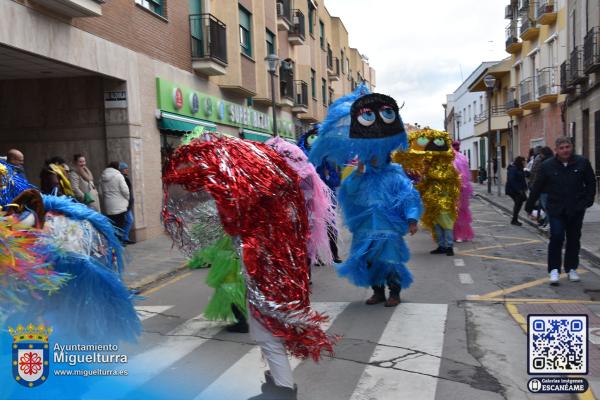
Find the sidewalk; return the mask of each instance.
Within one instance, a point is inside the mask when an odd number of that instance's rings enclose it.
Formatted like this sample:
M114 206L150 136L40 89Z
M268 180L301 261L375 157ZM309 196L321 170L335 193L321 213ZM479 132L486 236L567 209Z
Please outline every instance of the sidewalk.
M153 282L168 276L180 270L185 268L186 257L175 247L172 247L172 240L164 234L159 235L159 236L125 247L126 266L123 278L128 287L132 289L137 290Z
M600 269L600 242L598 239L600 236L600 205L596 203L586 211L582 232L581 245L581 255L587 259L595 267ZM512 215L513 203L512 199L508 196L504 194L504 187L501 188L501 196L497 196L497 187L492 185L492 194L487 194L487 184L472 183L474 190L474 195L483 199ZM540 229L535 221L530 220L522 208L520 215L521 222L529 224L539 230L543 235L548 236L548 232ZM507 215L507 225L510 221L510 217Z

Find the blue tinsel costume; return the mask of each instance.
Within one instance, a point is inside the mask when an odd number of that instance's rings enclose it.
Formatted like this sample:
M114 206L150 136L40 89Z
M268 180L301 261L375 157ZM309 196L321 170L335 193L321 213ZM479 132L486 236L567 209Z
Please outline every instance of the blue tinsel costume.
M17 167L0 158L0 207L4 206L12 201L12 199L25 190L35 188L18 169Z
M390 152L398 148L406 149L407 137L395 102L386 96L368 93L368 89L362 84L352 93L335 101L330 107L310 154L311 162L317 165L326 158L342 166L355 156L367 166L363 175L356 170L342 183L338 199L343 211L345 221L353 235L349 257L345 262L337 265L338 274L345 277L358 286L373 286L394 285L406 288L412 283L412 276L405 264L409 258L409 251L402 237L407 233L409 222L417 222L422 212L422 204L418 193L400 165L390 163ZM360 108L355 116L350 114L354 104L373 96L390 99L394 107L384 105L379 109ZM356 134L356 129L365 131ZM356 121L364 126L359 126Z

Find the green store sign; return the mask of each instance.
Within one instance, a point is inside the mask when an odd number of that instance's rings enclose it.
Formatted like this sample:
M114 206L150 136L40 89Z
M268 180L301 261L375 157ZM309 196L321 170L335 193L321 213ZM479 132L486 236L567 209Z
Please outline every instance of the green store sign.
M156 78L157 96L158 109L168 112L225 125L233 126L270 134L272 133L272 118L268 115L259 111L187 88L160 78ZM278 118L277 122L279 134L284 137L294 138L294 126L291 120L282 120Z

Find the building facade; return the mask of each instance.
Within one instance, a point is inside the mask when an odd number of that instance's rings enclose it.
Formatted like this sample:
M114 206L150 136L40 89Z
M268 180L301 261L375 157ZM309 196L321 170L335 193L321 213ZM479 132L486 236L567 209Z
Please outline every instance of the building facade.
M561 90L567 97L566 123L568 135L574 138L576 152L587 158L591 161L597 176L600 172L600 1L596 0L586 1L568 1L567 43L568 57L561 66L561 77L566 78L562 81Z
M348 44L348 34L339 18L331 17L323 4L310 0L285 1L281 0L85 0L8 0L0 2L0 12L3 21L0 38L0 155L14 146L25 153L28 177L35 184L45 159L58 155L68 160L77 152L85 155L96 180L109 161L117 160L129 163L135 196L135 239L140 240L160 234L161 180L163 158L177 145L182 134L200 126L209 131L260 141L266 141L274 131L270 75L264 57L274 53L282 60L274 75L276 129L282 137L293 140L313 123L323 119L330 101L348 92L353 79L362 79L374 86L374 73L363 57L356 61ZM342 59L342 53L348 60L347 68L336 70L334 58Z

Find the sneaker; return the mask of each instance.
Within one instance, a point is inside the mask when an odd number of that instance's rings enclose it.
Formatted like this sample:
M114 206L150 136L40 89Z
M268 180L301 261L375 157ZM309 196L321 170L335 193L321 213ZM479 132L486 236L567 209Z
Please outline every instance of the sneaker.
M570 282L579 282L580 280L580 278L575 269L571 270L570 270L568 274Z
M560 276L559 271L558 269L552 269L550 273L550 284L553 285L558 285L559 283Z
M446 249L440 246L434 250L430 251L430 254L444 254L446 253Z

